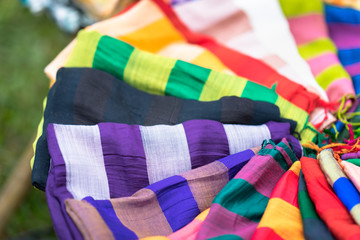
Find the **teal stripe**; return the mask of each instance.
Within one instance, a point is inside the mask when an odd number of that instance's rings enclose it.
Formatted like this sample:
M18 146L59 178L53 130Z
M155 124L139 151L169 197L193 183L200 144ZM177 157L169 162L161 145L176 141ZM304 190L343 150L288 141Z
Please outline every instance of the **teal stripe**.
M277 144L277 146L283 148L292 161L293 163L298 160L295 154L294 155L294 151L287 146L284 142L279 142L281 143ZM289 144L291 144L290 142Z
M231 234L226 234L224 235L218 236L213 238L209 238L209 240L242 240L244 239L239 236Z
M124 79L124 71L126 67L128 61L131 55L135 48L126 43L113 38L107 36L103 36L100 40L95 53L93 64L93 68L102 70L109 73L122 80Z
M256 222L260 222L262 216L268 203L269 198L263 195L256 190L250 183L243 179L232 179L215 198L213 202L219 204L227 210L242 216L252 221Z
M258 152L258 155L264 156L269 155L276 161L284 171L286 171L290 168L289 167L286 161L281 152L275 149L271 149L263 148Z
M204 85L211 71L210 69L202 68L202 67L185 62L179 60L176 63L170 74L166 87L165 92L166 95L176 96L182 98L190 99L194 99L198 100L202 91Z
M250 81L248 81L241 96L241 97L248 98L249 98L256 101L263 101L275 104L278 98L278 94L274 91L276 90L270 91L269 92L270 89L261 85L255 83Z

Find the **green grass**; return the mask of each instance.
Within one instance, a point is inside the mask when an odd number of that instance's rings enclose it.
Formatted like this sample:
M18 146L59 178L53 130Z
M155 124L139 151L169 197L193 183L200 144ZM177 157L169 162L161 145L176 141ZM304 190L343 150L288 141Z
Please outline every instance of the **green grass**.
M0 118L0 188L12 170L34 134L42 114L42 101L48 90L49 82L42 69L64 48L71 38L60 31L50 19L44 15L34 16L17 1L0 1ZM34 239L39 239L35 232L43 232L53 237L52 224L48 211L44 193L36 190L32 189L28 197L13 217L5 233L10 238L19 238L29 234L35 236Z

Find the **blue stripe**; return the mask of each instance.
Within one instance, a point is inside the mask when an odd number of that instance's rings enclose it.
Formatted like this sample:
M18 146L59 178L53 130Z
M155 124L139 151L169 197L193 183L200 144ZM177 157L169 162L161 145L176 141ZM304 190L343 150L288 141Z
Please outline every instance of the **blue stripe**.
M342 64L345 66L360 62L360 48L354 48L352 49L338 50L338 56Z
M342 177L335 181L333 188L337 195L349 211L356 205L360 203L360 195L356 188L354 186L347 178L343 177Z
M356 76L352 76L352 79L355 90L356 95L360 94L360 75L354 75Z
M200 212L200 211L186 180L184 177L176 175L170 178L165 179L149 186L147 188L153 191L156 195L160 206L167 220L173 231L177 231L193 220ZM184 211L185 208L188 211ZM176 189L176 191L172 190Z
M326 4L325 7L326 22L331 23L343 23L356 24L360 24L360 12L354 9L350 8L342 8L331 5Z
M98 212L114 235L115 239L138 239L137 235L132 231L124 226L120 221L116 214L110 201L108 200L95 200L91 197L87 197L82 200L85 200L97 209Z

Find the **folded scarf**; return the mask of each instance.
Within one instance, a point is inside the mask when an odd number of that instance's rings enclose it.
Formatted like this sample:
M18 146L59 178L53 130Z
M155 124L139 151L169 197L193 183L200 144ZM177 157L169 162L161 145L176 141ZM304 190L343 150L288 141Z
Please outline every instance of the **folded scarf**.
M297 83L304 86L307 90L319 95L326 101L328 101L326 93L318 84L314 78L309 67L299 54L294 40L290 32L286 19L283 15L281 9L277 0L245 0L239 1L199 0L176 5L174 9L179 17L192 31L210 36L226 46L236 51L247 54L266 63L284 76Z
M360 94L360 59L359 55L360 51L360 11L353 9L347 8L343 8L330 5L325 5L325 10L326 20L329 31L330 36L336 45L338 49L338 54L340 61L343 65L352 78L356 94Z
M300 171L299 180L299 188L298 199L301 216L303 224L304 237L308 240L329 239L334 239L325 223L321 220L316 211L315 207L310 198L307 189L305 180L302 171Z
M316 95L307 91L304 87L291 81L279 74L273 69L262 62L248 56L232 50L219 44L211 38L191 32L180 21L169 6L161 0L142 0L124 13L111 19L90 26L87 30L97 30L103 34L111 36L124 41L142 50L178 59L218 71L228 73L232 71L238 75L266 86L270 87L277 83L276 90L281 96L310 113L316 107L323 104L319 101L319 97ZM76 44L77 40L71 43L53 62L48 65L45 71L50 78L54 81L56 72L60 67L64 65ZM146 21L142 16L147 15ZM89 51L93 53L95 49Z
M124 82L103 71L92 69L61 68L58 72L57 81L49 91L47 103L44 114L43 123L36 146L35 157L32 163L32 184L38 188L44 190L49 169L50 159L46 138L46 130L48 123L69 124L81 125L86 124L92 125L102 122L110 122L130 124L152 125L159 124L176 124L193 119L207 119L219 121L223 123L254 125L262 124L271 121L286 121L280 118L280 113L278 107L267 102L253 101L247 98L229 97L224 97L217 101L209 102L201 102L193 100L189 100L168 96L151 95L133 88ZM297 123L290 121L292 125L291 134Z
M356 239L360 238L360 228L354 221L347 209L340 200L326 180L326 178L320 168L319 162L315 159L306 157L302 157L300 161L301 161L302 170L305 178L307 188L311 199L315 206L317 212L322 220L325 222L333 236L337 239Z
M63 158L53 158L46 193L50 211L56 232L60 239L70 239L81 234L86 239L134 239L134 238L160 234L167 235L180 228L191 221L202 211L210 206L214 197L239 170L258 152L260 148L253 148L224 158L199 168L164 179L138 191L130 197L116 198L106 198L102 200L97 200L91 195L78 198L71 193L72 189L67 183L69 176L67 170L68 166ZM61 155L59 147L51 147L49 151L53 154ZM100 175L98 170L91 176L95 178ZM86 185L85 188L91 189L93 185ZM73 221L69 218L69 214Z
M341 164L346 174L351 180L354 185L357 189L359 192L360 190L360 167L350 162L344 161L342 161Z
M291 31L295 39L300 54L308 63L319 85L325 89L330 101L335 102L339 101L344 95L353 94L355 93L352 83L348 74L343 68L337 56L337 50L334 44L329 37L326 26L323 14L323 4L321 0L279 0L284 13L288 20Z
M196 239L222 238L233 237L237 240L240 237L244 239L250 239L259 223L268 203L271 192L281 177L297 159L293 151L285 139L276 146L271 141L261 153L263 155L264 153L268 154L266 158L261 157L260 154L252 158L226 186L221 191L215 198L212 204L208 215L201 226Z
M273 90L249 81L243 78L233 76L207 69L178 60L165 58L141 51L133 47L126 43L108 36L104 36L96 32L89 32L83 31L78 34L77 43L73 51L66 64L69 67L91 67L105 71L111 74L137 88L151 93L171 95L183 98L205 101L217 100L223 96L233 95L273 103L278 106L283 117L298 121L297 130L302 131L308 119L308 114L301 109L293 105L281 97Z
M298 196L299 174L301 167L300 161L296 161L290 168L281 178L275 187L271 194L270 199L263 216L254 234L251 239L304 239L303 226L300 211L299 209Z
M318 158L320 166L328 182L333 188L335 192L339 198L349 211L351 215L357 224L360 224L360 194L351 182L344 173L342 169L339 165L336 159L334 158L332 149L326 149L321 151Z

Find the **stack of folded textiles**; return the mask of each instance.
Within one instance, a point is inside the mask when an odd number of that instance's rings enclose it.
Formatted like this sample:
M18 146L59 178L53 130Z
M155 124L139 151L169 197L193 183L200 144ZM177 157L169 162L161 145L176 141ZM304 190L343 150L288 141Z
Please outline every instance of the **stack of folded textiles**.
M345 143L337 142L338 135L329 131L347 123L346 110L356 113L359 100L355 101L356 77L354 67L344 69L342 55L330 38L337 44L351 40L338 40L340 35L327 32L323 3L317 0L230 0L225 2L218 0L173 1L141 0L113 17L96 23L79 32L76 38L46 67L45 72L50 79L51 87L45 102L44 115L38 129L38 137L34 144L35 155L31 162L32 170L32 185L45 192L55 231L59 239L360 239L360 140L354 137L355 122L351 122L344 131L350 130Z

